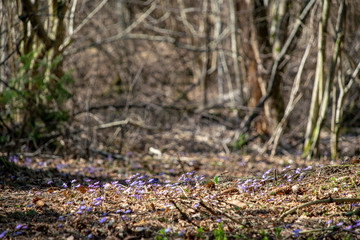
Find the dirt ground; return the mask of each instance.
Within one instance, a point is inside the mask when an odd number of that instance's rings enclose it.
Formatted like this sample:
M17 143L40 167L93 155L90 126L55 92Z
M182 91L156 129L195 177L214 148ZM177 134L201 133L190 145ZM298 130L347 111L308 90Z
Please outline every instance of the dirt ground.
M360 230L359 206L360 198L360 165L357 157L348 157L333 163L324 157L320 160L306 161L296 156L269 157L253 153L226 154L222 152L214 153L192 153L168 151L160 153L153 149L149 152L141 153L130 152L121 159L96 156L91 160L52 157L36 157L12 156L10 160L16 164L11 171L1 169L0 180L1 191L0 198L0 238L5 239L177 239L354 239L359 238Z

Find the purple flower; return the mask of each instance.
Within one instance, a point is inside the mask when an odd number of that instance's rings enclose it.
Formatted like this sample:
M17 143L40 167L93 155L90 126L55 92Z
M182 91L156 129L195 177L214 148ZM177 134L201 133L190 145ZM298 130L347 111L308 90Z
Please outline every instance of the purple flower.
M271 168L265 172L264 173L262 176L262 178L265 178L267 174L269 174L272 169Z
M167 228L163 231L166 233L170 232L171 230L170 226L169 228Z
M86 208L86 206L84 205L82 205L77 209L81 210L85 210Z
M46 183L49 184L53 183L53 181L51 180Z
M343 222L339 222L339 223L335 225L339 226L342 226L343 224Z
M20 231L13 233L12 236L17 236L23 233Z
M123 212L126 214L133 212L131 211L133 210L129 209Z
M304 170L308 170L312 168L312 166L309 166L303 169Z
M325 223L330 224L332 223L332 220L330 220Z
M78 180L74 179L70 182L73 183L74 183Z
M22 224L18 224L15 228L15 230L19 230L22 226Z
M185 234L185 230L183 230L179 232L178 235L180 237L184 235Z
M281 172L282 172L291 167L290 165L281 170Z
M15 155L11 156L10 155L9 162L17 163L15 162L17 162L17 156Z
M62 187L65 188L67 188L69 186L65 183L63 183Z
M360 221L355 221L356 224L353 226L355 228L360 227Z
M219 223L223 220L220 218L215 221L218 223Z
M297 230L293 230L294 234L294 237L297 238L298 237L301 230L302 229L295 229Z
M344 229L349 230L351 230L352 226L350 225L349 225Z
M182 174L178 180L178 182L182 181L185 177L185 174Z
M98 223L104 223L106 221L106 217L104 217L98 221L100 222Z
M6 234L8 231L9 230L6 230L0 234L0 238L3 238Z

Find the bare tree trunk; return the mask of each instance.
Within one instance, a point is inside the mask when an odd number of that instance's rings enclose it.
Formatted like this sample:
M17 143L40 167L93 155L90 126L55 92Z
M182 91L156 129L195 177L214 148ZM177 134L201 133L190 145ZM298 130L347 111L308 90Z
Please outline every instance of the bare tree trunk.
M2 47L6 45L6 35L4 34L5 30L5 24L0 24L0 46L2 46ZM5 11L5 7L2 0L0 3L0 19L5 19L4 13L7 11ZM0 67L0 80L4 81L5 79L5 69L4 67ZM0 66L5 63L5 61L6 55L4 50L2 54L0 54ZM0 83L0 93L2 93L4 89L4 85L1 81Z
M231 32L231 44L233 63L234 67L235 79L236 85L237 83L237 88L239 92L239 96L240 102L241 103L244 101L243 96L243 87L240 70L239 61L238 62L239 56L238 52L237 37L237 20L235 8L234 4L234 0L229 0L230 21L229 24L230 24Z
M126 5L126 1L124 0L120 0L117 2L117 6L119 14L119 19L120 17L119 23L120 27L120 31L124 31L128 26L129 22L129 13Z
M241 128L244 133L248 131L251 123L259 114L259 108L263 107L265 102L267 101L272 94L276 74L278 70L280 62L285 56L288 52L291 44L293 43L300 28L302 23L312 8L316 1L317 0L312 0L307 2L299 17L298 21L295 23L293 28L279 54L277 58L274 62L271 69L271 73L269 82L269 86L267 88L266 95L262 96L258 103L257 102L256 108L252 111L250 115L243 120L241 124Z
M312 144L312 136L318 116L319 112L319 108L322 98L323 89L324 81L324 66L325 56L326 34L327 24L328 20L329 6L329 0L322 0L323 9L321 19L319 23L318 44L318 53L317 60L316 73L313 90L307 126L305 136L305 140L303 152L303 157L309 157L310 151Z
M208 87L210 79L210 75L209 75L208 71L211 67L210 48L209 50L210 36L211 30L209 18L209 10L210 4L209 0L205 0L203 8L204 12L205 10L204 19L204 23L205 43L205 49L203 65L202 73L203 75L202 83L203 97L203 107L207 106L208 100Z
M350 79L346 84L344 74L339 69L338 80L339 91L339 95L336 100L334 95L333 98L334 98L333 105L332 119L331 126L331 155L332 159L336 159L338 151L338 140L339 132L341 128L342 119L343 115L343 110L344 100L353 84L355 79L359 73L360 69L360 60L355 68L355 69L351 75ZM340 65L341 63L341 57L340 60Z
M333 85L332 94L332 106L331 127L330 143L331 155L331 159L334 160L336 159L338 151L338 141L339 133L342 117L343 110L344 90L345 81L343 72L342 71L342 57L340 56L339 60L339 64L340 68L338 71L337 80L339 87L339 96L337 96L337 88L336 84Z
M305 145L304 148L307 147L308 151L306 156L309 158L313 155L318 144L319 137L323 122L325 118L329 102L331 85L332 85L335 74L337 64L337 60L339 55L341 45L344 36L343 31L343 21L345 14L345 0L343 0L340 5L338 15L336 29L337 34L333 49L333 54L329 74L324 84L319 84L319 88L318 99L321 100L317 118L315 119L316 123L311 134L311 136L308 141L309 145ZM327 6L329 3L324 2L324 11L329 11L329 6ZM324 70L322 65L319 71L322 71L322 80L323 78L323 72ZM305 150L303 154L306 154ZM325 45L322 46L325 48ZM326 15L323 16L326 17Z
M218 91L219 97L222 101L224 97L224 71L221 63L220 50L218 50L213 52L213 58L212 69L215 68L217 69L217 75ZM219 0L212 0L212 7L214 14L214 22L215 20L214 27L214 40L217 41L217 44L220 45L219 38L221 33L222 27L221 16L220 18L221 11L220 7Z
M301 99L302 95L302 93L298 94L300 83L301 78L305 63L309 55L310 49L313 41L311 39L308 44L300 63L297 74L294 80L292 89L290 94L290 98L283 117L280 122L277 126L272 136L262 149L261 153L265 152L270 144L273 143L272 149L271 152L271 156L274 156L281 136L288 121L290 114L299 100Z

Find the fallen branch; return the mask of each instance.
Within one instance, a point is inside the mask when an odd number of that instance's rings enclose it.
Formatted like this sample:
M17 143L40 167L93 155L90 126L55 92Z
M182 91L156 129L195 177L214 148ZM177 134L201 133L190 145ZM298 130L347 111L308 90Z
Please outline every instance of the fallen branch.
M313 205L325 203L335 203L333 202L340 203L349 203L360 202L360 198L331 198L331 197L327 199L323 199L309 202L306 203L293 208L282 214L277 221L281 221L288 215L293 213L299 209L302 208Z
M129 119L125 119L125 120L116 121L108 123L98 125L96 128L97 129L103 129L108 128L117 127L125 125L130 125L141 128L148 130L163 130L163 129L156 127L151 126L147 126L140 122L136 122Z
M182 211L173 200L170 200L170 201L175 207L186 221L187 221L198 228L200 227L195 223L183 212Z
M200 205L210 212L211 213L216 216L221 216L221 215L226 217L230 219L231 220L236 223L240 224L242 223L238 220L234 218L228 214L222 211L219 213L216 212L205 204L201 199L200 201Z

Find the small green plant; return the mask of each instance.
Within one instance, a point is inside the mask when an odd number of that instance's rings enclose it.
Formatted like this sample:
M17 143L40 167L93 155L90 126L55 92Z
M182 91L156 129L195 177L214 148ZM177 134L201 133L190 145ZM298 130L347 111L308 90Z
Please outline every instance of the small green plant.
M219 178L220 177L216 176L214 178L214 183L217 184L218 184L219 180Z
M205 238L204 233L203 227L201 227L197 229L196 237L201 239Z
M234 150L241 150L246 143L246 136L245 134L241 134L237 140L229 145L229 147L233 149Z
M156 237L157 240L167 240L169 236L168 234L169 234L171 230L170 228L165 228L167 229L160 229Z
M275 230L276 237L277 239L281 239L281 231L284 229L281 227L275 227L274 231Z
M216 229L214 229L214 238L217 240L226 240L227 238L225 233L223 229L223 224L221 221L218 225L218 228Z
M51 60L47 57L40 58L42 55L36 51L34 51L19 57L19 68L15 76L10 79L4 89L0 94L0 108L7 110L0 112L0 118L4 123L8 125L12 132L8 133L15 138L20 138L25 137L30 138L31 142L36 147L39 142L45 135L57 130L62 126L61 123L67 121L69 117L68 111L64 110L63 105L72 95L65 89L72 81L70 73L63 73L59 70L61 65L61 57L59 56ZM3 136L0 140L3 143L10 140Z
M264 229L261 229L260 234L264 237L261 239L266 240L270 239L269 238L268 239L267 234Z

